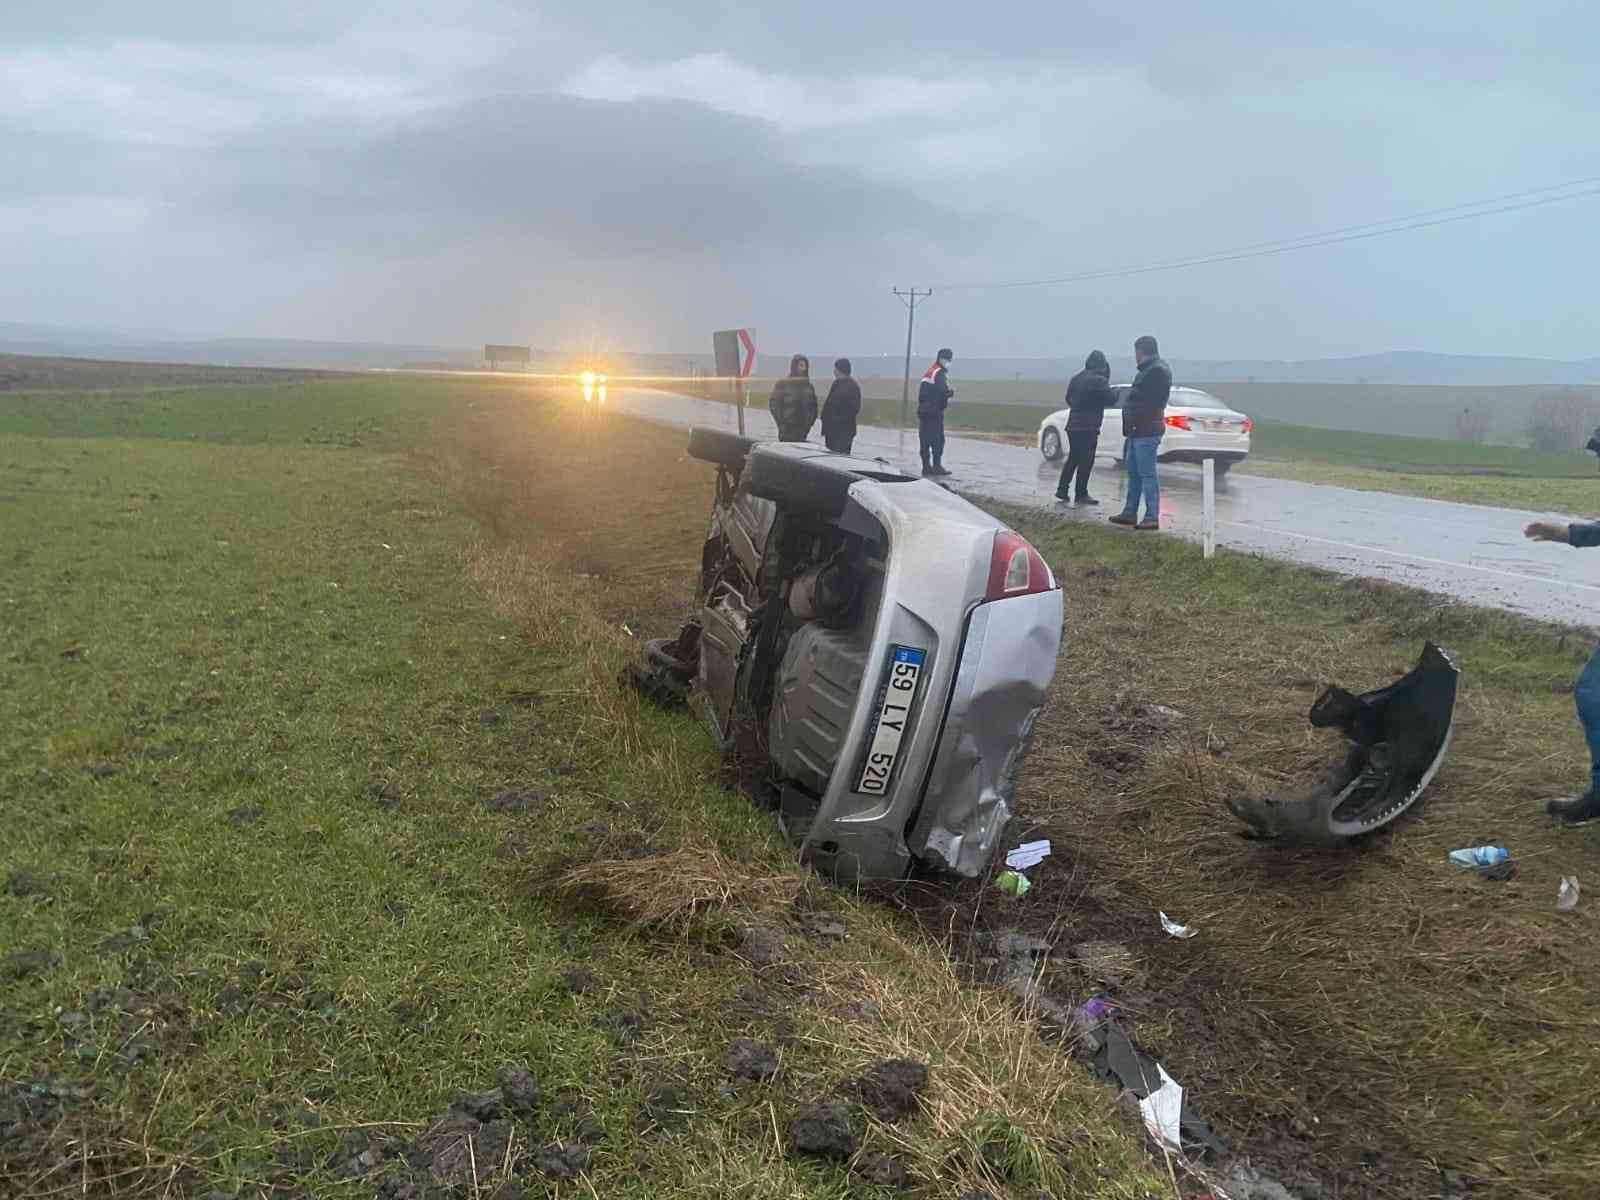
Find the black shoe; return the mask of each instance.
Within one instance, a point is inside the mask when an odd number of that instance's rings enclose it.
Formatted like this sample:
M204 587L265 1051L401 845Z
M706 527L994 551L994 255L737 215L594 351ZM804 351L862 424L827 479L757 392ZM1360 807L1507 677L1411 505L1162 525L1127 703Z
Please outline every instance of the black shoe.
M1120 512L1113 515L1108 519L1110 523L1121 526L1132 527L1137 524L1137 515L1124 512Z
M938 476L948 476L953 473L946 469L940 464L935 463L931 469L931 473Z
M1097 506L1101 503L1099 500L1090 496L1084 495L1077 498L1075 502L1078 506Z
M1547 803L1547 812L1567 825L1576 826L1600 819L1600 795L1591 790L1579 796L1553 799Z
M1057 503L1065 504L1071 502L1071 497L1058 494L1056 494L1054 498Z

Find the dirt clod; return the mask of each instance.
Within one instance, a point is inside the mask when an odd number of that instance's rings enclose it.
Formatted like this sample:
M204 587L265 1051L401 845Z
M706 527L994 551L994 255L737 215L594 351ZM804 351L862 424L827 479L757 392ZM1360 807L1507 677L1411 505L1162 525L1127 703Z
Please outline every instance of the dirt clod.
M52 966L53 956L47 948L35 947L16 952L0 961L0 979L11 980L20 980L44 973Z
M550 1178L565 1180L574 1179L586 1169L590 1155L589 1148L580 1144L551 1144L538 1151L534 1159L536 1168Z
M726 1059L729 1072L737 1081L752 1082L767 1079L776 1074L779 1064L778 1055L772 1047L750 1039L741 1038L734 1041L728 1048Z
M417 1144L418 1156L436 1180L444 1184L474 1186L493 1174L505 1156L513 1135L512 1123L501 1119L483 1122L453 1107L419 1139Z
M847 1159L856 1151L858 1141L853 1129L849 1107L840 1100L814 1102L798 1110L790 1121L788 1133L788 1143L797 1153L839 1160Z
M561 978L561 984L567 992L576 995L588 994L596 989L599 982L597 977L593 972L581 967L575 967L564 972Z
M528 1119L536 1112L542 1099L541 1090L526 1067L508 1065L500 1069L497 1076L498 1091L502 1095L505 1108L517 1116Z
M42 873L28 867L19 867L10 873L3 888L7 894L19 899L48 894L49 879Z
M891 1123L917 1113L921 1107L921 1093L927 1084L929 1075L926 1064L907 1059L890 1059L875 1064L855 1083L855 1090L869 1110L882 1122Z
M229 822L234 828L242 828L257 823L262 818L264 809L258 805L243 805L234 808L227 814Z
M862 1156L851 1169L869 1185L899 1189L905 1187L908 1181L908 1173L904 1163L893 1154L869 1153Z
M504 1100L502 1092L497 1088L479 1093L457 1093L450 1103L450 1111L471 1117L481 1122L491 1121L500 1116L503 1108Z
M739 953L754 966L763 967L775 965L783 960L785 952L785 938L782 931L766 926L753 926L744 930L741 938Z

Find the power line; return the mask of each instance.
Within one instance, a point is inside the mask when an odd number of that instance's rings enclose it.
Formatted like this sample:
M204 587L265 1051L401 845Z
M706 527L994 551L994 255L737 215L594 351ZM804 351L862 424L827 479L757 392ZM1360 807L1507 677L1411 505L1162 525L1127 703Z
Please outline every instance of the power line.
M1549 204L1600 194L1600 183L1600 177L1594 177L1425 211L1404 216L1272 241L1254 243L1204 254L1129 267L1093 270L1047 279L941 285L941 290L1017 289L1132 276L1249 259L1362 240L1538 207Z

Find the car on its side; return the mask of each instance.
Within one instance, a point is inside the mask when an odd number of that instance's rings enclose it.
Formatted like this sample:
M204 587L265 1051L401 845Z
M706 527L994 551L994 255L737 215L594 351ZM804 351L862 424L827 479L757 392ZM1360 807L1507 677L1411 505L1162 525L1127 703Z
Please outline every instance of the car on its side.
M1219 476L1249 455L1253 422L1251 418L1230 408L1224 401L1204 391L1193 387L1173 387L1166 411L1166 425L1158 457L1158 461L1197 463L1208 457L1214 458ZM1113 405L1105 410L1099 446L1119 463L1123 441L1121 408L1130 389L1129 384L1112 387ZM1063 408L1044 417L1038 429L1037 445L1045 459L1053 462L1063 456L1067 442L1065 427L1070 410Z
M808 443L759 442L699 427L690 433L689 454L718 467L693 614L674 639L647 643L645 662L629 669L630 681L658 701L696 700L761 803L772 808L806 860L843 879L899 879L917 866L973 878L988 870L1013 808L1014 779L1055 670L1064 624L1062 590L1038 551L1002 522L946 489L876 461L833 454Z

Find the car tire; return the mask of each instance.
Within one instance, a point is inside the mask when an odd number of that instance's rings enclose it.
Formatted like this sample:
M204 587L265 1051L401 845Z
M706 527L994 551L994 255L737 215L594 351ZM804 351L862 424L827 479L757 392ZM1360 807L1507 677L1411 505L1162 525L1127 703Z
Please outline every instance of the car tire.
M1215 460L1214 471L1216 479L1220 480L1225 478L1237 460L1220 458Z
M1040 449L1045 460L1053 462L1059 460L1062 456L1062 446L1060 434L1053 426L1044 429L1040 436Z
M843 512L848 500L848 488L860 478L826 465L821 461L770 454L762 454L750 457L743 476L743 485L752 495L803 511L817 512L835 518Z
M696 426L691 428L688 441L688 452L691 457L722 466L736 472L742 470L752 446L756 444L755 440L717 429Z

